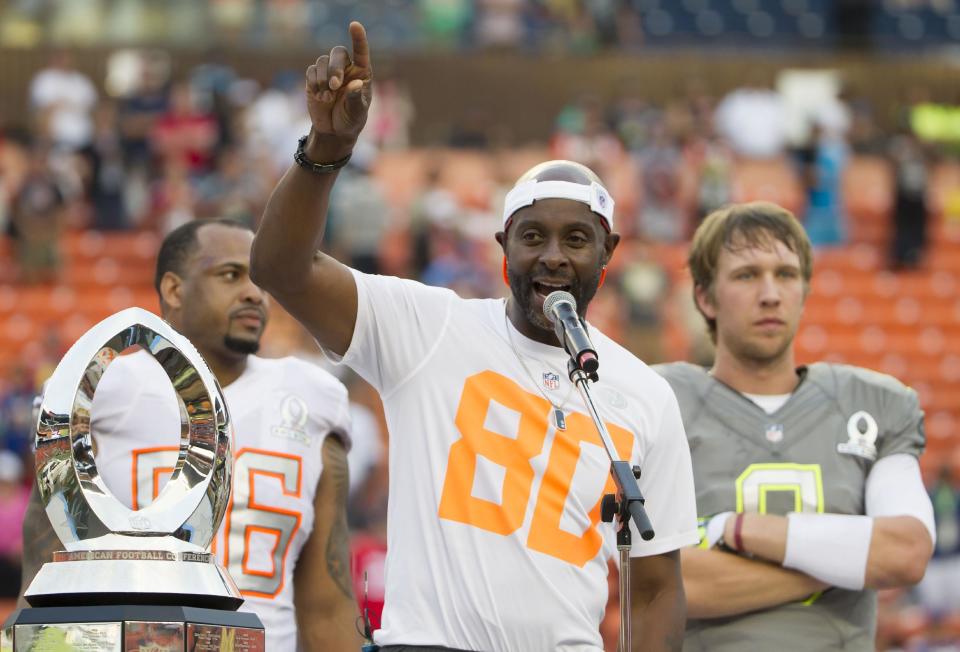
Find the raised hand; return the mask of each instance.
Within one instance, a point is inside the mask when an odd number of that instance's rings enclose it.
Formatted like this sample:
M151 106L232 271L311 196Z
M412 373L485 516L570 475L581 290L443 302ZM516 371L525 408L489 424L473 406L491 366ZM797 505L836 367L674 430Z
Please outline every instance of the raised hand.
M352 22L349 27L352 44L352 59L345 46L336 46L326 55L321 56L307 68L305 90L312 129L307 145L307 155L316 162L328 162L333 158L338 158L350 152L365 123L372 98L372 69L368 44L365 29L359 22Z

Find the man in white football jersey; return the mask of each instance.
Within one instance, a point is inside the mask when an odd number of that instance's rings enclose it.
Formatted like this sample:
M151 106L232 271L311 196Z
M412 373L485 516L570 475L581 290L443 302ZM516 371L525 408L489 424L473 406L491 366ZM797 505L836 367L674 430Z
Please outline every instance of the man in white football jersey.
M360 23L352 23L353 59L339 46L306 69L306 96L313 126L270 200L250 258L253 276L308 328L331 357L352 367L381 393L389 431L389 490L385 609L375 640L384 652L415 650L482 650L486 652L601 652L599 626L607 598L607 560L615 551L611 526L599 523L601 495L614 489L608 460L588 411L567 375L567 357L542 309L546 295L557 289L571 292L582 316L598 288L620 236L613 232L613 200L589 168L566 161L547 162L528 171L507 198L503 231L499 233L510 299L463 300L451 291L406 280L360 273L315 250L323 234L330 191L364 124L371 95L372 78L366 33ZM666 381L590 324L586 325L601 362L594 394L620 457L642 467L641 488L657 536L648 542L635 535L632 549L634 650L678 650L685 618L678 549L697 541L691 467L677 403Z
M680 405L693 459L699 513L704 522L702 546L683 550L683 576L690 616L683 650L721 652L746 650L847 651L867 652L875 649L877 589L906 586L919 582L931 554L934 529L932 508L922 482L918 459L924 448L923 415L914 391L893 378L864 368L822 362L796 367L793 343L809 288L813 262L810 240L793 214L774 204L759 202L726 207L709 215L695 232L689 258L696 302L717 347L711 370L681 362L655 367L673 386Z
M241 609L257 612L266 629L267 650L344 650L357 648L361 642L355 626L357 610L352 594L346 516L348 481L346 452L350 424L346 388L329 373L295 358L267 359L255 356L267 319L267 295L250 280L248 273L252 233L244 226L228 220L192 221L171 232L160 246L155 281L163 317L197 347L222 386L232 421L234 466L232 496L212 549L235 581L245 601ZM94 394L91 423L98 469L111 491L124 503L138 508L150 503L168 478L177 458L180 417L173 389L160 365L145 351L119 356L108 368ZM24 588L59 546L35 490L25 524Z

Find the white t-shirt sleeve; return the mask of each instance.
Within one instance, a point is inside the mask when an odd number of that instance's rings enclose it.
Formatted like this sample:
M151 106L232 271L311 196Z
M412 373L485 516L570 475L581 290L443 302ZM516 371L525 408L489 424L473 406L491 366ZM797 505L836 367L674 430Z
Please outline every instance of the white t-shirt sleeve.
M696 506L692 467L689 449L677 401L673 391L666 388L659 430L653 439L645 458L640 460L641 472L639 486L645 501L645 507L655 533L654 539L643 542L633 522L631 557L647 556L669 552L698 542Z
M456 295L450 290L428 286L418 282L394 277L365 274L352 269L357 286L358 298L357 319L351 344L341 360L327 352L328 357L351 367L374 387L385 399L420 370L437 348L441 336L447 325L452 305Z

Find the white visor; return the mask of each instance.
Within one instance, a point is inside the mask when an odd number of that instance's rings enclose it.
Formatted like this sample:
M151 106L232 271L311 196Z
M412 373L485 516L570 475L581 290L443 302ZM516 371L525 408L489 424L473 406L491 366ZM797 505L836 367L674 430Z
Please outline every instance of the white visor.
M588 185L565 181L539 181L535 179L519 183L506 194L503 215L503 221L505 228L514 213L521 208L532 205L536 200L551 198L576 200L588 205L592 211L602 218L608 231L613 231L614 200L606 189L596 181Z

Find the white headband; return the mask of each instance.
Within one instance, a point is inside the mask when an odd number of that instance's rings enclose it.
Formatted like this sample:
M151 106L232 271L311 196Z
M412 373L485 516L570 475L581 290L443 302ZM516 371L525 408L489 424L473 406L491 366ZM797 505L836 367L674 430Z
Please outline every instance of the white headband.
M532 205L536 200L551 198L576 200L588 205L592 211L603 219L608 230L613 231L614 200L603 186L595 181L588 185L565 181L540 181L533 179L519 183L506 194L502 223L506 226L513 214L521 208Z

